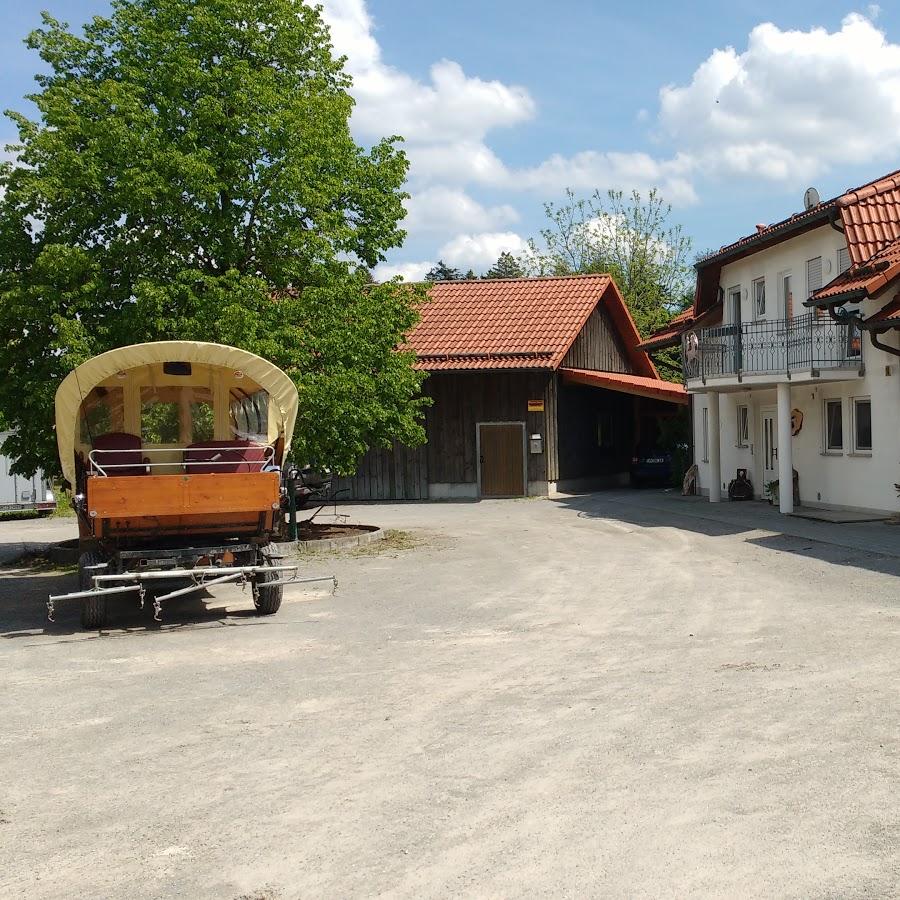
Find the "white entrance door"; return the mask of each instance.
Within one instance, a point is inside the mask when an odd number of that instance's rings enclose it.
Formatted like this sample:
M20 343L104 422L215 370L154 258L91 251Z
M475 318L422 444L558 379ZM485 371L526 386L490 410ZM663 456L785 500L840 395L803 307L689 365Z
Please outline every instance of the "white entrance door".
M777 419L776 407L761 409L762 460L763 472L762 492L764 496L769 494L765 486L770 482L778 479Z

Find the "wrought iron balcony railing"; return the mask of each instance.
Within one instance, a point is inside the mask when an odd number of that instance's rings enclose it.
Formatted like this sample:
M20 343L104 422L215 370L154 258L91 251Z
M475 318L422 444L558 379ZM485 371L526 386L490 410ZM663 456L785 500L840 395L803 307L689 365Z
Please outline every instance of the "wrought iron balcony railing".
M836 369L858 369L862 363L862 343L859 331L851 324L840 323L813 313L807 313L794 318L763 321L695 330L682 337L682 355L686 381L727 376L760 375Z

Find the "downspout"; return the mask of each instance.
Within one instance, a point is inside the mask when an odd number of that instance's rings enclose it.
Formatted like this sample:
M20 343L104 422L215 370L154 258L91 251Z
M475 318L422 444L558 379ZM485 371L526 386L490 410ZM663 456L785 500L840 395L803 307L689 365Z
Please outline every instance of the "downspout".
M868 329L871 343L877 348L888 354L900 357L900 350L882 342L878 337L890 329L881 329Z
M882 327L878 328L868 325L860 315L840 308L838 304L829 304L828 311L831 318L841 324L853 324L862 332L868 332L872 346L888 354L900 358L900 349L892 347L880 340L879 336L890 329Z

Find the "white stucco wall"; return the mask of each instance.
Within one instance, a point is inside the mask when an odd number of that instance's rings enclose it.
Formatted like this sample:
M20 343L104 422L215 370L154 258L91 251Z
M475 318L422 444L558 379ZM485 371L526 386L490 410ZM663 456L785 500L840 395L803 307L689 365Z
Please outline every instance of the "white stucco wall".
M832 280L838 274L838 250L847 246L845 237L829 224L723 267L719 284L725 292L724 324L733 323L733 311L729 298L733 288L741 288L741 308L742 322L756 321L752 284L756 279L766 278L766 319L785 318L783 300L780 294L780 276L786 272L792 272L793 312L794 317L810 312L802 305L809 295L806 262L821 255L823 262L823 285Z
M876 349L863 334L864 373L839 382L821 381L791 388L791 405L804 413L803 429L792 440L793 464L799 476L801 502L805 505L898 512L900 504L893 485L900 482L900 358ZM722 268L721 285L725 292L724 322L733 322L729 301L731 287L747 288L741 310L743 322L754 321L752 280L766 277L767 297L766 319L783 318L784 310L777 286L783 271L793 272L793 311L795 316L809 312L802 304L807 296L806 261L818 255L831 264L822 268L824 284L837 275L837 252L845 243L842 235L829 226L825 226ZM720 439L723 492L739 467L747 468L757 496L763 495L762 409L776 406L775 388L741 390L732 382L729 391L720 393ZM873 450L868 454L854 452L852 400L857 397L871 397ZM703 408L709 403L705 393L694 394L695 457L701 491L708 494L710 475L708 463L703 459ZM824 400L842 399L843 451L825 451ZM737 447L737 405L750 406L749 447ZM864 303L862 313L869 316L890 300L892 293ZM881 340L895 347L900 347L898 332L888 332Z
M875 350L864 335L865 376L842 382L822 382L791 387L791 405L804 413L803 427L792 441L793 465L799 474L800 494L802 504L864 509L898 511L900 507L893 485L900 482L900 358ZM720 430L723 491L739 467L747 468L757 496L763 495L762 409L776 406L775 390L755 390L720 394ZM852 399L870 396L872 407L872 454L857 454L853 448ZM826 399L842 399L843 450L825 452L824 403ZM703 409L708 403L707 394L696 394L694 419L696 458L702 492L708 493L710 476L708 463L703 460ZM750 407L749 447L737 448L737 407L742 404ZM897 334L889 335L884 339L893 346L899 346Z

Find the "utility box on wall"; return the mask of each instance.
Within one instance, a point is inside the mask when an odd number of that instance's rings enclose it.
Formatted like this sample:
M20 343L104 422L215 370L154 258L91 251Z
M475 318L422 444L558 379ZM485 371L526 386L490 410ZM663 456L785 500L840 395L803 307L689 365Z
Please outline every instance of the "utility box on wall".
M538 433L536 434L531 434L529 440L529 450L531 454L537 455L543 453L543 436Z

